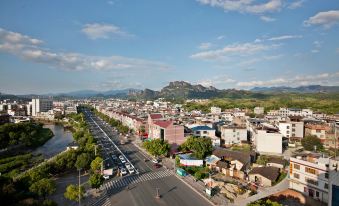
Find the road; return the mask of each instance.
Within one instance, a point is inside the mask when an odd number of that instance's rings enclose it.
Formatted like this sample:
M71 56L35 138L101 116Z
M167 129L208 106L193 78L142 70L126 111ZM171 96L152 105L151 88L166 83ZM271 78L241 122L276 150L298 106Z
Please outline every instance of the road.
M101 148L101 153L105 161L104 166L109 168L113 166L114 175L118 170L118 168L126 167L118 160L113 160L112 155L118 156L122 155L126 161L130 163L135 170L133 173L120 177L113 177L110 179L105 181L103 188L107 191L100 200L92 205L127 205L131 206L135 205L145 205L149 206L156 205L162 205L166 206L179 205L185 206L187 205L202 206L211 205L211 203L202 197L196 192L182 182L170 171L162 167L156 168L149 157L141 152L132 143L120 144L120 140L123 138L117 133L115 129L111 127L93 114L89 110L85 110L86 120L90 126L90 129L92 133L97 140ZM160 198L156 197L158 191Z

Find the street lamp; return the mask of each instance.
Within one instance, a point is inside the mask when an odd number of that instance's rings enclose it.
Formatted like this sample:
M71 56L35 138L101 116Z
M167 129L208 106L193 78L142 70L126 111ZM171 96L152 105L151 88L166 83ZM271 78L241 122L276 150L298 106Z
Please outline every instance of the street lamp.
M159 189L161 188L156 188L156 194L155 198L159 199L160 198Z

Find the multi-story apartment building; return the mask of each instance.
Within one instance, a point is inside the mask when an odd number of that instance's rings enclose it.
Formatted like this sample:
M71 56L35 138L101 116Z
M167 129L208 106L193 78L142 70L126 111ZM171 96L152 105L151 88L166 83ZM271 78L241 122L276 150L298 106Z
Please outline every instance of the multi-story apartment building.
M310 153L308 154L303 154L295 156L290 158L290 166L289 175L290 177L289 188L293 189L313 198L323 202L328 203L330 198L329 197L329 187L334 184L338 184L339 180L339 175L335 168L338 162L334 160L317 153ZM333 191L338 193L339 191Z
M282 150L282 135L279 131L279 129L273 126L266 123L262 123L258 125L252 125L251 134L252 141L255 147L257 152L261 154L270 154L281 155L283 151Z
M261 115L259 114L264 114L264 107L255 107L254 110L254 114Z
M209 137L211 138L215 136L215 129L212 128L207 126L197 126L192 128L191 128L193 132L193 135L197 137Z
M280 121L278 124L279 130L281 134L285 137L293 139L302 139L304 136L304 123L300 118L296 118L292 116L289 119L288 117L286 121Z
M37 116L42 112L48 112L48 111L53 109L53 102L52 100L44 99L32 99L32 116Z
M221 138L224 142L227 145L238 144L242 142L243 141L247 141L247 129L245 125L237 125L233 124L231 125L223 125L221 128Z

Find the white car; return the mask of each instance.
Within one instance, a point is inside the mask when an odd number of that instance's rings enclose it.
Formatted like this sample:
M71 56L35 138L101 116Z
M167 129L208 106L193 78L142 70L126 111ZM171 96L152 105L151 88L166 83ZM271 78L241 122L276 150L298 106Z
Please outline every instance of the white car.
M152 162L156 164L160 162L156 159L152 159Z
M126 163L126 160L121 156L119 156L119 158L122 163Z
M110 178L109 175L103 175L103 177L106 181L107 180Z
M126 169L125 168L121 168L120 171L122 175L126 175L127 173Z
M128 170L131 166L131 164L129 163L125 163L125 166Z
M129 168L128 169L129 173L131 174L135 172L133 168L131 167Z

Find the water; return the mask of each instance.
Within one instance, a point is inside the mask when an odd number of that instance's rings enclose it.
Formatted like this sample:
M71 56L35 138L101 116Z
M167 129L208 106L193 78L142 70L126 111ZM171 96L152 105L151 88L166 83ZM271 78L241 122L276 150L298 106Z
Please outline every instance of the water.
M73 142L73 140L72 133L69 131L64 129L62 125L52 124L50 125L44 125L44 128L48 128L52 130L54 136L50 139L43 145L34 150L33 154L37 154L39 153L43 154L45 158L48 158L53 156L65 150L68 144L72 142Z

